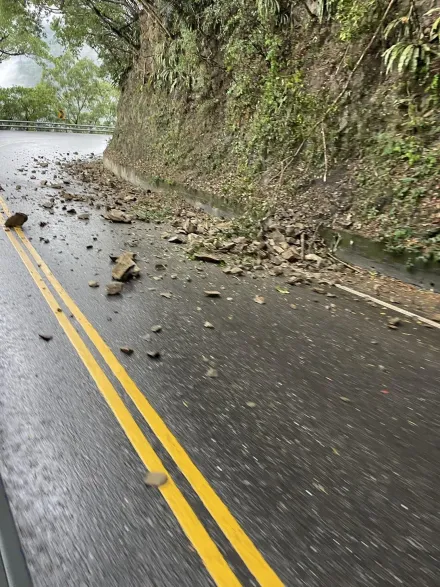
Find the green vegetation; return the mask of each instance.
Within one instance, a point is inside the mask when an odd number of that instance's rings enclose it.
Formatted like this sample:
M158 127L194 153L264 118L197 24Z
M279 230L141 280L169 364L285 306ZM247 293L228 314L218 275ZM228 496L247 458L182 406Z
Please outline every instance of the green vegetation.
M0 118L7 120L19 120L34 121L38 120L51 121L56 119L57 112L56 107L56 95L53 88L44 83L40 83L32 88L20 87L4 88L0 88Z
M31 11L26 9L26 3L19 0L0 0L0 63L11 56L24 55L28 55L37 58L44 58L48 56L47 48L44 42L41 38L40 11L33 7Z
M418 136L408 137L385 133L376 137L375 148L370 148L361 172L357 175L360 216L377 226L390 251L398 253L407 252L415 253L420 260L440 262L440 226L431 225L432 220L438 216L438 193L440 182L440 149L438 144L428 144Z
M335 170L345 169L347 189L352 193L352 213L363 231L386 239L392 249L412 248L429 255L438 248L433 223L438 185L440 118L440 9L420 0L226 0L54 0L44 8L55 15L54 26L59 38L74 56L85 43L96 49L106 72L123 86L119 126L111 147L131 160L143 161L153 175L204 180L259 218L275 207L295 208L297 190L317 178L331 181ZM81 99L73 98L73 90L61 93L61 75L55 80L56 68L45 76L57 89L57 99L69 103L70 117L80 116ZM42 8L43 0L34 0L33 4Z
M77 60L71 52L66 52L60 57L53 59L53 63L44 69L43 78L44 83L55 92L57 104L65 113L68 121L75 124L96 124L100 123L111 124L115 118L118 93L113 87L103 76L100 67L90 60L85 58Z
M431 72L431 62L437 60L440 56L440 8L435 8L419 15L415 2L410 2L408 12L391 21L383 32L386 39L393 38L397 41L383 53L388 74L394 68L401 74L406 71L418 76L422 75L429 76Z
M58 40L77 55L84 45L88 45L96 51L106 70L116 83L128 71L140 47L139 40L139 25L140 7L146 0L80 0L33 0L33 3L44 7L53 17L53 27L57 35Z
M88 39L85 35L77 35L76 41L69 39L68 13L62 16L55 3L46 3L41 0L0 0L0 62L14 56L25 55L33 58L43 67L43 77L41 82L34 88L16 87L0 89L0 118L8 119L54 121L57 117L58 111L63 110L67 122L78 124L84 123L97 124L113 124L115 120L117 101L119 93L110 83L108 70L89 59L78 58L78 53ZM69 40L71 47L62 56L55 58L51 56L44 38L42 23L51 15L53 27L59 34L60 41ZM73 8L73 4L64 1L59 3L58 8L65 4L64 9ZM111 37L107 33L107 40L111 43ZM65 25L60 29L60 19Z
M44 64L42 81L34 88L16 87L0 89L0 118L12 120L45 121L55 121L61 109L64 113L66 122L74 124L113 124L115 120L118 95L117 91L103 75L99 66L89 59L82 59L76 60L70 52L67 53Z

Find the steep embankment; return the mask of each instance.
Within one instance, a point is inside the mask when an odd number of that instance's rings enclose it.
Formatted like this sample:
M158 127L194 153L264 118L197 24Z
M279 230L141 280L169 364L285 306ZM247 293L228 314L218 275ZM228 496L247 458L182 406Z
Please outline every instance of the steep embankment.
M248 216L258 218L273 211L312 226L322 223L386 240L391 250L412 250L425 260L440 261L440 118L439 114L440 84L440 14L435 1L367 0L305 0L300 3L274 0L213 0L177 10L169 8L166 31L145 16L142 20L142 49L123 86L117 128L107 155L152 175L217 192L239 203Z

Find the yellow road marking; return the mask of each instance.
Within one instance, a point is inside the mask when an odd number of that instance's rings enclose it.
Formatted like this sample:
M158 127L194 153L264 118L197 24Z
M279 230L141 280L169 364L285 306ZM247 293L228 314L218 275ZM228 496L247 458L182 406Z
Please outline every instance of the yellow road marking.
M117 392L65 314L59 311L59 305L57 301L19 243L10 231L7 235L64 331L98 387L138 455L148 470L166 472L168 479L167 483L159 489L181 526L190 541L194 546L210 574L219 587L240 587L241 584L185 498L166 470L163 464L143 434Z
M284 584L265 560L262 555L218 496L162 419L140 390L105 342L61 285L27 238L21 229L15 229L18 235L54 289L74 316L110 368L150 427L195 491L222 531L241 558L251 573L262 587L283 587ZM4 201L0 196L0 204L6 214L10 214Z

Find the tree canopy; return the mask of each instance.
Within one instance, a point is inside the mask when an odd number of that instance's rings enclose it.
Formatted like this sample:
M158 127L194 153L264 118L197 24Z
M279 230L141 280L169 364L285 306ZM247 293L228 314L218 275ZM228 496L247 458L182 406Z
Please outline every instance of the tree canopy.
M35 58L43 69L42 81L34 88L16 87L1 89L0 94L0 117L7 119L34 120L53 120L60 108L66 113L66 119L74 124L87 123L97 124L101 123L112 124L115 119L118 93L109 81L107 72L125 67L120 60L126 49L124 43L131 42L129 27L116 33L117 27L124 28L128 5L137 6L135 1L128 0L123 10L124 1L96 2L92 0L57 0L47 3L42 0L0 0L0 62L14 56L25 55ZM53 58L44 40L43 26L49 20L58 37L67 49L63 56ZM106 61L108 68L97 64L91 60L79 57L80 51L88 41ZM108 4L111 9L107 17L106 8L100 4ZM115 36L120 41L114 45ZM111 56L105 53L112 50Z
M0 115L2 119L11 120L24 120L28 121L41 120L45 120L50 121L56 119L56 96L54 88L44 83L39 83L36 87L29 88L17 86L9 88L0 88Z
M66 113L66 118L74 124L89 123L98 123L102 118L109 122L114 116L117 98L117 92L105 78L100 67L88 58L76 59L72 51L68 51L60 57L53 59L53 66L48 66L44 69L43 81L54 90L59 107Z
M109 73L115 81L119 81L121 75L131 66L133 55L139 48L139 29L138 22L142 3L148 0L81 0L55 0L48 2L41 0L33 0L52 15L52 27L56 32L58 40L72 52L77 53L85 45L92 47Z
M11 56L26 55L42 58L48 57L47 47L42 38L42 33L40 17L41 13L37 6L33 6L31 10L24 0L0 0L0 63Z
M56 120L58 111L63 110L67 122L75 124L113 124L115 120L118 92L106 78L99 66L89 59L76 59L72 53L67 53L45 64L42 81L34 87L28 88L18 86L0 89L0 118L9 120L48 121Z

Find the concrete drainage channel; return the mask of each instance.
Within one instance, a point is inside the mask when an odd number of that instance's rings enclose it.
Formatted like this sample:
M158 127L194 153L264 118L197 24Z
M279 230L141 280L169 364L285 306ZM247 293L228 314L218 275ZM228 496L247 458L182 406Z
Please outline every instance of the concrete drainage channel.
M143 174L127 166L115 162L105 155L103 161L104 167L110 171L119 178L124 180L142 189L166 193L173 192L177 193L197 208L203 210L210 215L222 218L232 218L238 214L239 210L225 209L225 201L215 196L199 190L189 188L180 184L173 184L159 178L154 178Z
M319 233L331 251L343 261L362 267L368 270L377 272L424 289L440 291L440 263L435 261L423 262L417 259L417 255L405 254L398 255L388 252L384 243L375 241L365 237L342 230L336 230L324 227Z
M0 587L32 587L32 583L20 542L18 534L10 508L2 479L0 477Z

